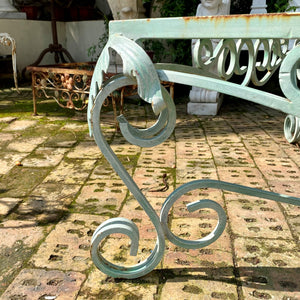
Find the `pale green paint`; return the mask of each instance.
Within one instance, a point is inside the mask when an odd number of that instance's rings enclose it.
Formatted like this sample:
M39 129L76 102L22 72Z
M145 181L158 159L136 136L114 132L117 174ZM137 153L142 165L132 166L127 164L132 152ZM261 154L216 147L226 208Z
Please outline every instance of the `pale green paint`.
M152 127L142 130L132 127L122 115L118 118L123 136L131 143L144 147L161 144L170 136L174 128L176 116L174 104L165 90L160 87L160 80L174 82L211 89L271 107L289 114L285 123L285 133L288 140L294 142L300 139L300 95L297 85L297 74L300 62L300 46L294 47L292 51L287 52L287 43L281 43L281 39L300 39L300 14L287 14L190 18L155 19L147 20L132 20L111 22L109 40L97 63L91 85L88 116L91 131L99 148L152 221L157 233L156 245L149 257L140 263L130 267L125 267L113 264L104 258L98 248L104 238L113 233L121 233L129 236L131 240L131 255L136 255L139 241L138 229L133 222L123 218L114 218L101 224L93 234L91 255L96 266L109 276L124 278L135 278L146 275L158 265L163 256L165 245L165 235L173 244L190 249L204 247L215 241L222 233L226 225L226 213L218 203L205 199L186 205L189 211L205 208L216 210L219 219L216 227L207 237L193 241L184 240L172 234L168 227L168 214L174 203L184 194L200 188L211 188L229 191L295 205L300 205L300 198L283 195L225 182L213 180L196 180L185 184L178 188L168 197L163 205L160 218L107 143L101 130L100 113L104 101L113 91L127 85L138 84L138 93L143 99L151 104L155 113L160 113L158 120ZM159 64L154 66L144 50L135 41L143 38L193 38L202 39L195 45L198 50L194 58L198 68L169 64ZM250 81L257 85L264 85L278 68L281 87L286 97L281 97L247 87ZM118 75L104 82L102 73L107 71L109 64L109 48L115 49L120 55L123 61L123 75ZM201 47L207 45L211 48L209 38L222 38L206 63L201 60ZM243 45L247 45L249 56L248 66L239 66L239 56ZM225 81L235 74L244 76L243 84L239 85ZM231 62L228 70L223 69L227 51L230 52ZM262 44L264 49L264 62L257 62L257 55ZM209 73L209 67L215 64L218 68L218 74ZM258 70L267 73L259 80L257 74ZM254 44L251 39L255 39Z

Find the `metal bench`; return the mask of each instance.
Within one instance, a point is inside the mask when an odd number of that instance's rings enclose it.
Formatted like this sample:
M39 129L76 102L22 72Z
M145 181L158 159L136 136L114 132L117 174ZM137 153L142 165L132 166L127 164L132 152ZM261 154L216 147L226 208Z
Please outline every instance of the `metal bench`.
M133 222L124 218L113 218L101 224L94 233L92 239L91 256L96 266L109 276L121 278L136 278L147 274L157 266L163 257L166 237L177 246L192 249L204 247L214 242L222 233L226 224L226 213L218 203L210 200L201 200L186 205L190 212L208 207L216 211L219 219L216 228L205 238L197 240L186 240L174 235L168 228L168 214L173 204L184 194L199 188L214 188L300 206L300 198L298 198L215 180L198 180L182 185L169 195L163 206L159 217L105 140L100 127L100 111L106 97L114 91L127 85L137 84L140 97L152 105L153 111L158 115L158 121L151 127L145 130L133 128L122 114L118 118L121 132L128 142L143 147L152 147L160 144L168 138L173 131L176 121L175 105L167 91L162 87L160 81L172 82L214 90L276 109L287 114L284 129L287 140L292 143L300 140L300 108L299 77L300 55L300 13L289 14L241 15L206 17L190 17L117 21L110 23L109 40L100 57L95 68L90 90L88 113L88 120L91 132L98 146L108 161L118 174L152 221L157 232L157 243L150 256L138 264L127 268L111 263L102 256L99 247L102 240L112 233L123 233L131 238L131 255L135 255L138 249L139 235L137 227ZM150 38L171 39L198 39L194 56L197 68L173 64L154 64L140 45L141 40ZM104 81L104 75L109 65L109 48L114 49L123 59L123 74ZM284 96L279 96L248 86L250 82L257 86L263 86L277 70L279 70L279 83ZM248 65L240 66L240 55L243 48L248 50ZM228 81L234 75L244 76L241 85ZM208 70L212 64L217 64L218 74L212 74ZM217 46L213 51L211 39L220 39ZM258 58L258 51L264 51L262 62ZM203 51L209 58L204 62L202 61ZM292 39L294 43L291 50L288 49Z

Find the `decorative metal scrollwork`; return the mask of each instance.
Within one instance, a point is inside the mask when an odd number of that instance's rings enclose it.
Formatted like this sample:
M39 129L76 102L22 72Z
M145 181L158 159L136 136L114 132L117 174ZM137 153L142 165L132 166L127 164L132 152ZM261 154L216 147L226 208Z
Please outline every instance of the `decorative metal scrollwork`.
M201 39L196 42L193 54L193 60L198 68L208 71L215 67L217 77L221 79L228 80L235 74L238 75L246 75L241 85L246 86L251 81L257 86L262 86L267 83L271 77L278 68L288 52L288 40L276 39L258 39L253 41L252 39L240 39L236 41L233 39L223 39L219 40L213 39ZM247 59L243 59L248 65L240 66L242 51L247 55ZM259 52L263 52L263 54L259 57ZM227 59L229 62L225 63ZM258 74L260 74L260 80Z
M80 111L85 109L88 104L88 99L91 79L91 75L87 76L83 70L81 74L73 74L71 68L68 72L64 71L59 72L59 70L57 67L56 72L47 72L47 68L43 67L36 67L42 70L38 71L33 71L33 80L32 84L36 96L40 98L44 97L49 99L50 98L54 99L60 107L78 110Z
M88 120L91 131L100 150L149 217L155 228L157 235L156 245L147 259L133 266L126 266L117 265L107 260L102 254L100 248L102 241L108 236L115 233L120 233L129 237L131 241L130 255L137 255L139 240L139 234L137 226L130 220L123 218L113 218L101 224L96 230L92 238L91 256L96 267L109 276L121 278L136 278L147 274L157 266L163 257L166 237L175 245L189 249L194 249L204 247L216 241L224 231L226 224L226 214L223 208L216 202L209 199L201 199L187 205L188 211L192 212L199 209L208 208L216 212L218 216L218 222L215 228L206 236L197 240L186 240L174 235L168 227L168 216L172 206L183 195L197 189L211 188L243 194L295 205L300 205L300 199L216 180L198 180L187 183L179 187L168 196L162 207L160 218L156 213L154 209L126 170L105 139L101 129L101 109L109 95L116 90L127 86L138 85L138 93L146 102L151 103L154 112L159 113L158 120L152 127L145 129L137 129L130 125L123 115L118 117L122 134L130 143L143 147L149 147L157 145L166 140L174 130L176 116L174 103L167 92L160 84L160 80L172 81L202 86L213 86L217 84L220 92L228 91L237 96L247 93L249 100L263 98L259 103L265 101L271 108L274 102L279 109L282 105L284 111L292 111L298 102L293 97L291 101L281 97L256 91L245 86L251 80L261 84L267 81L272 73L278 68L285 55L285 44L278 40L259 40L254 44L249 40L240 39L235 47L234 40L222 40L214 51L214 57L202 62L198 56L198 65L204 69L212 63L216 64L220 76L225 79L229 78L234 74L245 75L242 86L217 79L212 73L209 77L203 76L205 70L191 72L191 67L163 65L156 66L156 70L147 54L134 42L124 37L117 35L111 38L98 61L91 84L88 114ZM109 48L113 49L122 57L125 75L117 75L104 82L104 74L107 70L109 63ZM239 66L239 57L241 50L246 45L249 51L249 67ZM288 117L286 127L291 133L299 130L299 119ZM199 41L197 46L200 52L203 48L207 49L208 54L212 54L212 46L208 40ZM257 53L262 44L267 54L260 63L256 62ZM290 57L291 63L281 68L282 77L289 67L294 64L295 53ZM259 79L254 70L265 71L266 75ZM230 52L230 61L226 69L223 64Z

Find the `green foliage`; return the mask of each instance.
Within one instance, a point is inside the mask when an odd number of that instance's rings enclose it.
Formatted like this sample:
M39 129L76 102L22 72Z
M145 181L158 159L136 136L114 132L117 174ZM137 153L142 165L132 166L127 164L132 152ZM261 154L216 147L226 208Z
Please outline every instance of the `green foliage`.
M231 0L230 10L230 14L249 14L251 9L252 1L238 0Z
M161 56L166 56L171 57L172 61L180 64L184 64L191 65L191 40L168 40L165 48L162 43L158 41L152 41L146 46L154 51L155 59L160 60ZM200 0L155 0L158 5L157 7L153 7L154 10L159 8L162 17L170 17L193 16L196 14L196 10Z
M88 55L91 59L91 61L96 61L100 55L108 40L109 31L108 29L109 23L109 19L105 16L104 22L105 26L105 31L103 35L99 37L97 45L92 45L92 46L88 48Z
M289 0L271 0L267 1L267 6L268 4L267 10L269 13L284 12L289 11L293 11L294 9L294 7L291 7L289 4Z
M199 3L199 0L159 0L155 1L160 5L160 12L163 18L164 17L173 17L188 16L192 16L196 14L196 10Z

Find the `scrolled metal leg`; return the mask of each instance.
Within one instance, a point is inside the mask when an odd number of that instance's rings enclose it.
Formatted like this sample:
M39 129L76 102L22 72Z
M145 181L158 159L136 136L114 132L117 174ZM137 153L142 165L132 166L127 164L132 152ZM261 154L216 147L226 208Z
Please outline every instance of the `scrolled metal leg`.
M98 83L94 82L93 94L89 97L94 97L94 104L91 113L91 118L94 138L99 148L105 157L115 170L152 221L157 233L157 242L152 252L148 258L141 262L135 265L127 267L116 265L106 260L101 254L99 250L99 245L104 238L113 233L122 233L130 237L132 241L131 254L136 256L139 237L137 227L133 222L123 218L115 218L105 222L97 228L92 239L92 246L91 253L92 259L97 267L109 276L120 278L137 278L145 275L154 269L158 265L162 258L164 253L165 245L164 233L160 223L159 218L153 208L147 200L120 161L114 153L106 141L102 133L100 123L100 114L102 106L106 98L115 90L127 85L132 85L136 83L134 79L123 76L124 77L118 77L110 81L107 85L103 86L97 95L94 94L97 90Z
M168 214L171 208L176 201L183 195L193 190L201 188L205 181L197 180L183 185L179 188L174 191L166 200L162 208L160 218L162 225L164 231L167 238L174 244L180 247L188 249L196 249L205 247L209 245L215 241L220 237L224 230L226 226L226 222L227 218L224 209L216 202L208 199L204 199L188 204L187 208L190 213L199 209L207 208L212 209L217 212L218 216L218 223L211 233L203 238L198 240L186 240L182 239L175 235L169 230L168 225Z
M290 115L288 115L285 120L284 125L284 133L285 137L289 143L295 143L300 141L300 119L297 117Z
M198 209L209 208L217 212L218 216L218 223L212 232L202 239L190 241L182 239L174 235L168 228L168 213L175 202L183 195L193 190L204 188L213 188L226 191L234 192L246 195L272 200L279 202L295 205L300 205L300 198L280 194L239 185L221 181L213 180L195 180L181 186L171 193L163 205L160 216L161 223L166 236L171 242L178 246L189 249L195 249L204 247L209 245L218 239L224 231L226 224L226 214L224 210L217 202L207 199L205 199L191 203L187 205L188 210L192 212Z

